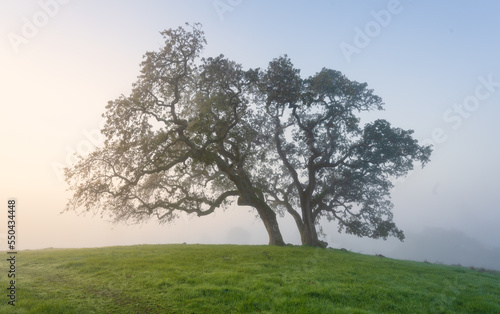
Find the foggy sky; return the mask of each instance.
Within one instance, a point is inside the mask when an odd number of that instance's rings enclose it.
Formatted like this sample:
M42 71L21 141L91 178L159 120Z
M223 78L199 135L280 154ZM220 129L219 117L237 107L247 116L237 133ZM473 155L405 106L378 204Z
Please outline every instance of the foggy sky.
M236 207L203 218L183 217L173 224L114 225L97 217L60 214L70 194L61 178L60 169L74 162L72 152L87 152L100 141L98 131L107 102L129 92L139 72L139 65L145 52L157 49L163 43L159 31L180 26L187 22L202 22L208 44L203 56L214 56L221 53L246 67L265 67L273 58L287 54L303 76L309 76L325 67L341 71L350 79L367 83L385 102L385 111L368 114L365 119L385 118L394 126L414 130L416 139L435 146L431 161L424 169L416 168L406 179L398 181L392 194L394 205L394 222L408 234L406 242L363 239L338 234L335 224L322 223L329 246L370 254L378 253L393 257L500 269L499 247L500 223L498 180L500 176L499 118L500 114L500 42L498 38L500 4L493 1L478 3L462 1L436 3L432 1L325 1L321 2L244 0L236 1L100 1L65 0L18 1L10 0L0 2L1 129L0 202L13 197L18 201L19 249L33 249L51 247L91 247L148 243L221 243L266 244L267 235L262 224L248 208ZM300 244L300 238L292 219L287 215L279 220L285 242ZM0 220L1 251L6 249L6 213Z

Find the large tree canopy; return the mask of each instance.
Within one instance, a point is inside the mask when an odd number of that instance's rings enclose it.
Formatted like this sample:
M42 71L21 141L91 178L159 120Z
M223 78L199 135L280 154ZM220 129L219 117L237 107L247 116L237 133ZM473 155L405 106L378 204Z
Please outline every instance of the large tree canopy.
M302 237L303 245L326 246L325 242L319 241L315 226L323 216L338 223L339 229L355 235L376 238L395 236L401 240L405 237L392 220L392 204L390 200L391 178L402 176L412 169L414 160L424 165L429 159L431 148L419 146L417 141L410 136L414 131L394 128L385 120L377 120L360 128L359 112L381 110L383 106L382 100L363 84L349 80L338 71L324 69L307 79L302 79L287 57L282 57L272 61L260 80L260 101L272 123L270 134L274 141L275 155L274 164L279 165L268 169L260 187L266 191L268 201L275 209L289 212L295 220Z
M426 164L431 148L421 146L410 136L413 132L391 127L386 120L378 120L361 127L358 112L382 109L383 103L366 85L351 81L335 70L324 69L308 79L303 79L286 56L273 60L266 70L243 70L242 66L221 56L213 58L200 58L206 42L199 24L162 32L166 44L157 52L146 52L140 75L130 94L109 102L105 111L106 124L102 132L106 139L104 145L79 161L73 168L66 170L66 179L74 193L65 210L77 210L112 215L116 221L142 221L155 215L161 223L172 221L181 211L201 216L211 214L216 208L226 208L237 199L237 204L254 207L268 232L270 245L284 245L275 214L292 214L301 235L303 244L321 246L327 245L318 239L317 225L321 216L336 221L340 229L353 234L375 238L394 236L403 239L403 234L393 222L389 195L392 178L404 175L412 169L414 160Z
M164 31L165 45L160 51L146 53L139 79L134 85L131 95L109 102L105 116L107 123L102 131L106 138L104 147L92 153L66 172L67 180L74 192L73 197L68 203L67 210L82 208L86 211L112 214L116 221L127 220L141 221L155 215L161 222L172 221L180 211L201 216L211 214L217 207L226 207L237 196L239 205L248 205L256 209L268 232L270 244L284 245L274 212L266 203L263 196L253 185L251 174L252 165L263 158L263 151L255 146L259 144L258 120L249 106L249 98L257 77L255 70L243 71L241 66L221 56L202 60L198 57L206 42L199 25L192 25L188 31L183 28Z

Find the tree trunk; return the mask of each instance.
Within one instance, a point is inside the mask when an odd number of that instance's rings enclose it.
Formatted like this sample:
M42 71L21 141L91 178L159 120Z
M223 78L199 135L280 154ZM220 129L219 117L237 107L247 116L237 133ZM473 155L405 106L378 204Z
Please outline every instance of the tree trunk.
M314 221L315 220L312 216L312 212L309 206L309 202L302 201L302 207L303 227L301 231L301 236L302 244L310 246L326 248L328 244L327 242L319 240Z
M285 246L285 243L281 234L276 217L276 213L266 203L263 198L259 198L246 172L240 168L235 171L221 158L216 158L217 165L222 171L228 175L230 180L236 185L239 195L237 203L242 206L250 206L255 208L263 222L269 237L269 245Z
M304 245L316 247L326 248L328 244L327 242L319 240L314 223L313 223L308 222L303 224L303 227L301 231L301 237L302 245Z
M276 215L273 210L269 208L269 210L265 209L266 210L261 210L257 209L258 213L262 220L268 233L269 239L269 245L284 246L286 245L282 237L277 220Z
M254 207L257 211L268 233L269 239L269 245L285 246L285 243L281 234L277 220L276 214L266 203L259 199L254 198L250 201L246 201L240 196L238 200L238 205L249 206Z

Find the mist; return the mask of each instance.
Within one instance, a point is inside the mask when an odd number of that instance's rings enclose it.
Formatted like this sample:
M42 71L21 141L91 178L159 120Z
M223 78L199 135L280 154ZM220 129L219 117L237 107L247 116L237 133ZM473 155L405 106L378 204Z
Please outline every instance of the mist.
M500 127L497 120L500 115L500 44L497 38L500 4L495 2L450 4L421 1L399 1L387 20L380 22L380 12L388 9L389 1L352 2L332 1L318 3L296 2L232 1L231 10L220 11L209 0L192 3L174 1L122 2L121 1L60 1L50 9L36 1L8 1L0 3L0 21L3 39L0 43L2 118L0 125L1 160L0 165L0 200L16 199L19 205L17 221L20 249L59 248L168 243L193 243L266 245L267 237L263 224L248 207L233 207L202 218L183 215L171 224L160 225L153 220L137 225L110 223L111 218L62 212L71 193L63 179L62 169L75 163L73 153L89 153L100 141L98 134L107 102L128 94L139 73L139 65L145 52L157 49L162 43L159 31L180 26L192 21L201 22L208 41L204 56L216 56L221 53L248 68L265 68L271 59L287 54L305 78L325 67L340 71L350 79L366 83L385 101L385 111L369 114L366 119L387 119L393 126L413 130L415 139L435 147L429 162L422 170L419 166L405 178L395 181L392 193L394 221L406 234L405 241L363 239L338 233L335 223L321 222L329 246L369 254L381 254L387 257L500 270L500 220L498 182L500 175ZM293 219L286 215L278 220L285 242L300 245L300 238ZM7 224L3 217L0 221L0 250L6 250Z

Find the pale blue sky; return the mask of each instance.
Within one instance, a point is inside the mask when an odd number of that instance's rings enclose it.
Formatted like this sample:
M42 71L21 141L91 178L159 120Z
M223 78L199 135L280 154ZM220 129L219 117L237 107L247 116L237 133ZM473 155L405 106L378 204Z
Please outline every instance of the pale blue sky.
M367 119L383 117L396 126L414 129L417 139L436 142L435 151L427 167L412 174L404 181L397 183L393 193L395 220L401 228L418 234L430 227L459 231L489 247L500 246L498 178L500 174L500 128L497 120L500 115L500 19L500 3L492 1L265 1L261 0L179 1L107 1L61 0L21 1L7 0L0 3L0 90L2 97L0 200L17 196L20 206L19 226L22 248L99 246L116 244L190 242L231 242L240 233L240 243L265 243L266 239L261 223L243 208L220 212L215 217L184 219L172 226L113 226L90 217L77 217L72 214L59 215L69 194L54 170L54 165L67 165L68 152L85 148L89 141L85 134L92 134L98 127L106 102L128 92L137 75L142 55L148 50L155 50L161 43L160 30L179 26L186 22L202 22L208 42L205 57L222 53L246 67L265 67L272 58L287 54L304 75L311 75L325 67L340 70L351 79L367 83L386 103L386 111L369 115ZM338 235L334 225L324 224L328 242L334 246L352 246L353 250L366 251L366 242ZM288 217L281 222L285 241L299 243L298 236ZM0 234L5 234L5 224L1 224Z

